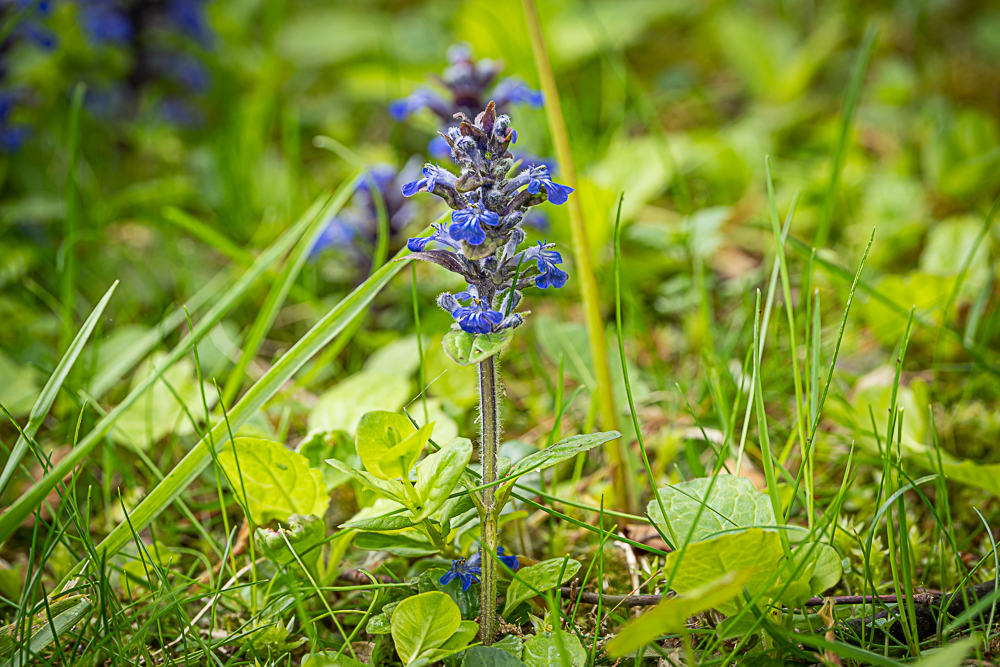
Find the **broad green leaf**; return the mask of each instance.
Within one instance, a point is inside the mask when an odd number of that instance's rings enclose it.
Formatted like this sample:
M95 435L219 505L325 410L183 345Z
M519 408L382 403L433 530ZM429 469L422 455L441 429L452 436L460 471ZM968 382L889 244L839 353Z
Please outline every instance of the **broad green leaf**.
M310 432L343 430L354 434L363 415L374 410L398 411L409 400L411 393L411 383L407 375L364 370L342 381L321 395L310 415L308 423Z
M500 475L501 478L510 476L519 477L530 472L545 469L600 445L621 437L620 433L615 431L590 434L570 436L547 448L535 452L523 458L509 470ZM517 479L513 479L497 488L497 503L502 506L506 503Z
M421 664L427 664L440 661L446 657L465 649L468 645L475 637L479 630L479 626L477 622L469 620L463 620L458 630L442 645L438 648L423 652L419 657L425 661ZM410 664L416 664L416 662Z
M434 423L430 423L423 426L406 437L387 451L378 459L377 466L381 473L388 479L394 479L408 476L412 468L430 437L434 427Z
M358 470L336 459L327 459L326 463L345 474L353 478L363 486L379 494L384 497L409 507L411 504L401 483L397 481L380 479L366 472Z
M492 334L471 334L464 331L451 331L445 335L442 343L444 351L454 361L461 366L471 366L503 351L510 343L513 337L513 329L506 329Z
M904 312L898 312L875 298L862 302L861 314L871 328L872 333L885 345L889 347L897 345L904 332L908 317L908 305L914 305L918 316L924 315L930 322L941 323L941 310L954 286L955 277L945 277L918 272L912 272L904 276L896 275L885 275L874 286L881 294L890 295L892 300L898 304L905 304L907 308Z
M355 438L356 450L366 470L377 477L384 479L395 479L407 475L418 458L430 434L414 438L418 432L405 416L392 412L378 410L364 414L358 423ZM383 458L389 451L393 451L392 458L386 462L389 470L383 471L380 466Z
M523 601L557 587L572 578L580 568L580 562L569 558L565 563L565 570L561 579L559 575L563 568L564 558L556 558L540 562L534 565L517 570L515 577L508 588L503 616L507 616Z
M415 489L422 506L414 512L414 520L419 521L435 513L448 499L461 477L472 456L472 442L466 438L458 438L420 462L417 467L417 478Z
M353 439L345 431L335 431L327 433L316 433L301 442L296 450L308 459L311 467L321 470L328 489L333 490L349 480L350 476L329 465L326 465L325 460L330 458L347 461L357 458ZM241 429L241 435L253 435Z
M411 376L419 368L420 358L416 335L411 335L402 337L382 346L367 358L364 365L364 370L382 373ZM423 346L426 353L430 346L430 338L423 336Z
M715 580L682 595L666 599L634 621L625 626L605 648L611 657L620 657L654 641L658 637L662 635L683 632L688 618L705 610L716 608L738 596L743 586L750 578L750 571L730 572Z
M0 350L0 376L4 379L0 386L0 402L14 417L20 417L29 412L39 393L39 373L31 366L20 366Z
M492 648L499 649L519 659L523 652L523 640L519 637L515 635L508 635L500 640L493 643Z
M561 667L565 665L575 667L587 667L587 654L576 635L557 630L558 636L551 632L540 633L528 639L524 645L522 658L527 667Z
M326 652L311 653L305 654L302 658L301 667L364 667L365 663L360 662L349 655L345 653L339 655L333 651L324 651Z
M441 647L460 628L462 621L458 607L446 594L439 592L429 592L404 599L398 604L391 616L391 632L396 649L404 665L408 664L423 653Z
M749 479L727 475L718 475L690 541L699 542L721 531L753 526L775 525L775 517L769 497L755 488ZM682 541L686 538L711 484L711 478L700 478L660 489L660 497L675 535ZM653 522L666 534L670 534L658 503L654 497L648 504L647 511Z
M359 549L371 551L385 551L401 557L419 557L436 553L440 550L429 541L427 537L415 530L392 534L368 532L358 533L354 539L354 546Z
M684 552L673 552L668 555L664 568L665 573L671 571L675 566L677 558L684 556L673 582L673 589L682 595L692 592L731 571L752 571L751 577L746 583L746 588L752 596L762 591L783 553L780 538L776 531L754 528L743 532L726 534L711 539L689 544ZM729 616L739 610L734 602L720 603L718 609Z
M323 518L313 515L293 514L288 520L288 528L281 527L274 529L263 527L256 530L255 536L264 553L279 569L289 565L296 565L300 560L315 578L319 579L322 553L322 549L318 547L326 538L325 522ZM289 549L289 544L294 552Z
M265 524L275 518L286 523L292 514L323 516L329 504L329 494L320 471L310 468L305 457L289 450L277 442L253 438L237 437L233 443L227 445L218 455L218 459L228 478L235 494L242 499L245 495L253 521L258 524Z
M489 647L485 646L477 646L470 648L466 653L461 667L525 667L525 663L518 658L506 651L494 646ZM513 637L512 634L507 637Z
M146 392L121 415L112 434L117 442L132 442L141 448L146 449L173 431L183 436L192 433L194 428L184 411L184 405L192 417L200 421L204 416L202 405L202 389L199 385L193 360L183 358L162 372L162 379ZM132 379L133 392L158 370L168 363L167 354L157 353L138 368ZM206 381L203 385L206 399L211 408L217 400L217 394ZM184 404L178 403L178 396Z
M372 616L369 620L366 626L366 631L370 634L389 634L391 631L391 627L390 620L387 614L383 613Z
M806 600L821 593L836 584L840 579L842 572L840 557L831 546L821 543L801 543L794 549L788 562L783 568L781 577L773 589L775 597L794 573L799 571L779 599L789 607L801 607Z

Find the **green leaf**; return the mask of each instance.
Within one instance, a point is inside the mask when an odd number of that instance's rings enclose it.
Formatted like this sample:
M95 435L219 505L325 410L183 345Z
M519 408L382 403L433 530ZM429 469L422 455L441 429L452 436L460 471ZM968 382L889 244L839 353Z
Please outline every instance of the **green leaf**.
M424 652L419 657L425 660L425 664L439 661L448 656L458 652L464 650L475 637L478 632L479 626L477 622L469 620L463 620L458 630L439 648Z
M411 393L411 383L407 375L386 373L377 371L364 370L342 381L321 395L311 413L308 422L310 432L343 430L353 434L364 414L377 410L397 411L409 400Z
M523 651L523 640L519 637L515 635L508 635L498 641L494 642L492 648L502 650L510 655L519 659Z
M674 568L678 558L684 556L672 585L680 595L690 593L732 571L749 571L753 573L746 583L746 588L752 596L762 591L783 553L780 538L776 531L754 528L743 532L726 534L710 539L690 544L683 553L678 551L669 554L663 569L667 573ZM733 602L719 603L718 610L728 615L736 613L739 609Z
M524 645L522 660L530 667L561 667L565 666L580 667L587 667L587 654L576 635L570 634L559 630L558 637L553 633L548 632L538 634L528 639Z
M417 479L415 487L416 493L422 505L415 514L414 520L419 521L435 513L445 502L451 494L469 463L472 455L472 442L466 438L457 438L450 443L425 459L417 467Z
M258 543L268 557L279 569L285 566L298 564L300 559L314 577L319 580L322 549L317 547L326 537L325 523L322 518L314 515L293 514L288 520L288 529L280 527L276 530L264 527L258 528L255 534ZM289 543L294 551L289 550Z
M773 588L774 596L782 589L793 573L798 572L785 591L778 599L790 607L801 607L807 599L819 594L836 584L840 579L842 572L840 557L831 546L821 543L801 543L792 552L788 562L783 568L781 578Z
M333 490L348 481L351 477L335 468L325 464L325 460L332 458L346 461L355 458L356 452L353 438L343 431L334 431L327 433L316 433L301 442L296 451L304 456L309 460L310 466L321 470L328 489ZM247 433L241 433L245 435L252 435Z
M398 534L392 534L369 532L362 532L357 534L354 539L354 546L359 549L374 551L385 551L401 557L420 557L436 553L440 550L430 542L427 537L417 531L406 531Z
M748 570L741 572L730 572L717 579L687 593L662 601L659 605L646 612L639 618L625 626L605 648L611 657L620 657L652 642L657 638L663 635L683 632L687 619L696 614L706 610L716 608L738 596L751 574Z
M409 507L411 505L400 482L380 479L366 472L358 470L336 459L327 459L327 463L343 473L352 477L363 486L389 499Z
M430 592L404 599L398 604L392 614L391 623L391 632L397 651L405 666L425 652L441 647L460 628L462 621L458 607L446 594L439 592Z
M384 453L377 463L379 470L389 479L394 479L409 475L412 468L430 437L435 425L433 422L423 426Z
M418 592L439 591L449 595L459 608L463 619L476 619L480 614L480 602L478 589L470 587L467 591L463 591L461 585L456 583L441 584L441 579L448 570L438 567L425 570L417 579L417 586Z
M332 651L325 651L316 653L308 653L302 657L301 667L364 667L365 663L360 662L349 655L345 654L338 654Z
M473 647L466 652L462 665L462 667L525 667L525 663L518 658L506 651L494 646L489 647L485 646L477 646ZM512 634L507 637L513 637Z
M341 525L341 528L374 532L395 531L411 528L415 525L409 516L401 514L394 514L396 515L366 517L358 519L353 519Z
M505 329L499 332L490 334L471 334L464 331L451 331L444 336L442 343L445 353L454 361L461 366L471 366L503 351L510 343L513 337L513 329Z
M932 652L923 652L923 657L915 663L911 663L912 667L958 667L963 664L966 656L973 647L982 638L974 637L969 637L950 643L943 647Z
M370 634L389 634L391 631L391 626L389 617L384 613L383 613L372 616L369 620L366 627L366 631Z
M775 517L769 497L756 489L749 479L728 475L718 475L690 541L697 542L704 540L721 531L752 526L775 525ZM659 492L670 524L678 540L685 540L711 483L711 478L700 478L663 488ZM652 520L663 533L670 534L658 503L655 498L647 505L647 512Z
M377 477L384 479L396 479L408 473L418 458L426 439L414 451L413 446L417 443L416 439L411 438L417 431L405 416L396 413L380 410L365 413L358 422L355 438L356 450L366 470ZM391 450L399 448L403 443L407 443L408 448L398 449L393 456L404 458L404 465L409 464L405 471L392 475L383 472L380 467L381 458ZM392 471L402 467L397 460L392 466Z
M517 570L516 575L509 587L506 596L506 601L503 615L506 616L513 611L516 606L525 600L559 586L573 577L580 568L580 562L570 559L566 563L566 567L560 580L559 574L563 567L564 559L556 558L540 562L534 565Z
M254 438L237 437L234 442L229 444L219 453L218 458L236 495L242 499L245 494L253 522L264 525L274 518L286 523L292 514L323 516L329 504L329 494L320 471L310 468L306 457L286 449L281 443Z

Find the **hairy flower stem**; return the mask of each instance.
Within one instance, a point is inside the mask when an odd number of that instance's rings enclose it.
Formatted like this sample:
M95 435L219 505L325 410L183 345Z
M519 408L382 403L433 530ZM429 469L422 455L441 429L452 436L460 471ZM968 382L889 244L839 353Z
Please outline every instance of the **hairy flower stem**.
M481 552L481 592L480 641L485 645L493 644L497 627L497 560L496 556L498 543L497 530L497 516L498 510L495 506L495 487L483 488L483 512L480 548ZM498 456L500 441L499 405L502 398L496 364L497 356L494 355L479 363L479 389L480 401L482 485L489 485L497 481Z

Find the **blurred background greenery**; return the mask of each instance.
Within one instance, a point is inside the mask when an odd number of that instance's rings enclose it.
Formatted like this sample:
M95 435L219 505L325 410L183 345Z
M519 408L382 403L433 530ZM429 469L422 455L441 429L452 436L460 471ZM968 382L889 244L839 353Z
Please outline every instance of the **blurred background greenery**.
M912 303L925 323L914 335L904 377L907 424L916 445L930 442L927 402L933 403L944 444L957 455L995 463L1000 384L992 367L997 339L996 228L979 234L1000 184L1000 13L995 4L954 0L855 1L544 0L540 8L561 94L609 324L613 321L610 265L615 203L623 190L624 292L628 348L641 415L664 474L675 459L695 472L704 446L683 396L708 428L719 428L723 414L712 401L712 374L734 395L750 339L754 287L766 288L774 250L764 178L764 155L771 155L779 212L799 197L790 237L803 240L804 253L789 249L797 308L813 242L819 259L854 270L872 232L877 231L864 278L904 312L861 292L845 336L823 454L842 458L869 404L888 403L886 373ZM25 416L68 340L114 280L122 281L70 386L83 389L115 356L229 265L243 266L278 237L322 191L336 188L361 163L396 168L422 163L439 123L428 110L397 123L386 109L445 69L448 46L465 41L478 57L503 60L505 72L539 88L519 1L353 2L274 0L2 0L5 24L0 59L0 400L16 417ZM567 376L585 388L567 414L580 431L592 420L587 352L574 285L565 212L548 205L549 221L537 234L562 244L571 279L568 289L532 300L529 334L507 359L510 436L532 440L552 427L554 367L564 356ZM372 241L360 234L315 252L250 370L249 383L367 274ZM272 431L291 418L291 440L301 436L316 395L412 327L408 271L374 305L359 334L268 411ZM264 283L199 348L206 375L224 378L267 291ZM776 443L784 443L794 427L786 353L766 360L764 383ZM824 366L830 357L849 285L816 268L810 281L822 296ZM453 370L431 391L462 432L473 432L469 379ZM867 30L877 31L841 156L837 188L830 187L849 82ZM509 107L525 154L552 155L544 111L524 104ZM420 266L423 331L440 336L450 320L431 303L449 280L434 267ZM392 238L393 251L442 212L415 200L412 220ZM82 81L78 166L72 181L71 104ZM932 325L946 325L982 354L978 360ZM771 346L788 347L783 318L775 316ZM315 145L321 134L350 149L337 153ZM965 259L975 249L960 291L949 299ZM428 378L446 368L431 345ZM100 401L113 405L127 390L125 381ZM197 390L191 365L175 377ZM56 414L73 415L79 403L66 399ZM174 342L186 329L179 322L164 339ZM4 422L0 439L10 443L16 432ZM146 447L171 430L144 434ZM68 443L68 424L55 441Z

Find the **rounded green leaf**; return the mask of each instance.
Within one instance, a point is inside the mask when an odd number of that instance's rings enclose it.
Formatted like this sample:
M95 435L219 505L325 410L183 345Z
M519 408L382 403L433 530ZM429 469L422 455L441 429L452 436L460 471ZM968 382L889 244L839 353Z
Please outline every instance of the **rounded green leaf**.
M403 476L399 473L393 477L381 470L380 462L386 453L407 441L417 431L405 416L392 412L379 410L365 413L358 423L355 438L357 452L366 470L373 475L381 479L393 479ZM419 456L420 450L414 452L397 451L397 458L401 455L404 460L402 465L397 461L393 468L404 465L409 458L411 467ZM408 441L407 446L415 445L415 441Z
M439 592L429 592L405 599L398 604L392 614L391 623L391 632L396 649L405 666L424 653L442 646L461 626L462 621L459 609L447 594Z
M323 516L329 504L329 493L320 471L310 467L307 459L302 455L288 449L280 443L256 438L238 437L218 454L218 459L237 497L245 500L254 523L265 524L274 519L286 522L292 514Z
M415 513L414 521L419 521L434 514L448 499L469 463L472 455L472 443L466 438L457 438L437 452L425 458L417 467L417 478L415 489L421 505Z
M509 345L513 336L513 329L506 329L492 334L471 334L464 331L454 330L445 335L442 343L444 351L453 361L462 366L471 366L499 353Z
M674 533L679 541L685 540L696 517L698 522L690 541L698 542L709 538L719 532L736 528L771 525L775 524L775 517L769 497L755 488L749 479L728 475L719 475L712 485L712 478L699 478L660 489L660 498ZM670 534L658 501L654 498L648 504L647 511L653 522L666 534ZM703 501L707 507L698 514Z
M515 609L518 604L534 596L552 589L571 579L580 568L580 562L570 559L566 561L565 570L563 568L564 559L556 558L540 562L531 566L519 569L506 594L506 601L503 616L507 615Z
M435 424L432 422L425 425L405 438L399 443L392 447L378 459L377 466L388 479L396 479L408 475L431 435Z
M530 638L525 642L522 659L530 667L587 667L587 654L576 635L558 630L558 634L550 632L540 633Z

